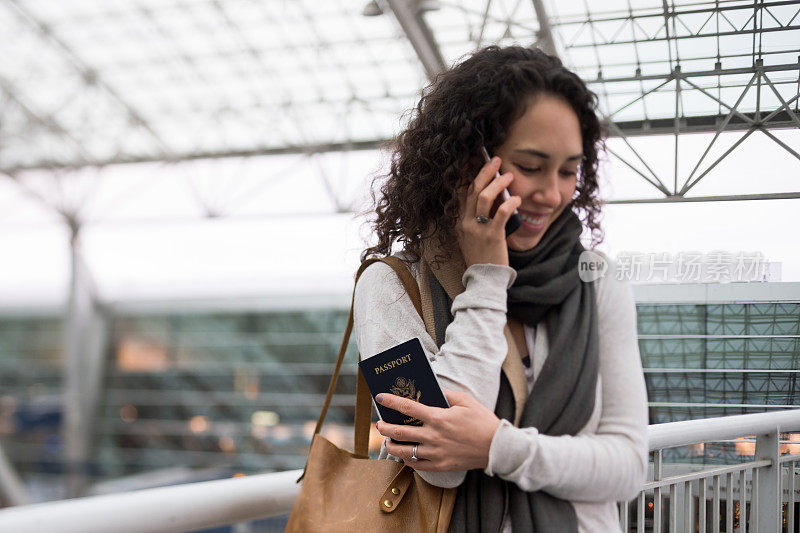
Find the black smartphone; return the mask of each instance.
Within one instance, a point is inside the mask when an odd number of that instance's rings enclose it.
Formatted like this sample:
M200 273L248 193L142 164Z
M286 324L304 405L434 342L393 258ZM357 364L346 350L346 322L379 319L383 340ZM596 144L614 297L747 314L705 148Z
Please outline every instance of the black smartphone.
M507 222L505 228L506 237L521 227L521 217L518 211L516 209ZM485 162L488 163L491 159L486 148L482 146L481 149L483 157ZM503 189L502 194L502 200L505 201L510 198L510 194L507 189ZM498 171L495 176L495 178L500 177L501 173Z

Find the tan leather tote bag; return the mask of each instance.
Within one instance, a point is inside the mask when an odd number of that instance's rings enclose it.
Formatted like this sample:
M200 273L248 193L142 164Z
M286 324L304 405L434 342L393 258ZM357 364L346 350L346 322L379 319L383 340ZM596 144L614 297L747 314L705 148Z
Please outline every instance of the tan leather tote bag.
M369 532L444 533L448 529L457 489L444 489L428 484L411 468L393 460L371 460L368 455L368 438L371 421L372 401L363 377L359 371L357 382L354 453L340 449L319 434L331 402L353 325L353 311L354 291L347 326L322 409L315 430L306 466L303 474L301 490L295 501L285 532L328 532L365 533ZM421 316L421 300L417 283L401 260L395 257L365 260L356 274L356 282L366 267L378 260L394 268Z

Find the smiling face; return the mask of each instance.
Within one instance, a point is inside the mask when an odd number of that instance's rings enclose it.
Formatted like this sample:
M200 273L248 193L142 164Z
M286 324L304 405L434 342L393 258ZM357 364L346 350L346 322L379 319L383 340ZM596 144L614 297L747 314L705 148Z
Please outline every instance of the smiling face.
M530 250L538 244L547 229L568 205L575 193L579 166L583 155L582 138L578 117L569 104L559 97L543 93L535 98L521 117L514 122L504 143L496 149L496 153L502 160L502 172L512 172L514 180L509 187L510 194L520 196L523 201L518 211L522 217L522 226L507 238L508 248L518 251Z

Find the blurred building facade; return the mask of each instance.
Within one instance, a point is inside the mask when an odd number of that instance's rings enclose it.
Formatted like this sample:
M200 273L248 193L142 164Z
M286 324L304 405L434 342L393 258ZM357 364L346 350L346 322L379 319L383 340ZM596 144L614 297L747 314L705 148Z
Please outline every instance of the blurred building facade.
M100 400L91 424L91 459L83 466L89 493L302 467L348 315L344 305L289 310L269 309L182 309L161 303L156 310L121 310L113 314ZM650 424L796 407L800 402L797 380L800 366L800 283L635 284L640 352L648 387ZM63 497L62 395L63 335L58 316L3 316L0 323L0 444L37 499ZM353 417L356 350L352 342L324 434L342 446L352 446L351 426ZM676 452L681 461L734 462L753 453L753 443L741 441ZM381 439L374 435L373 452Z

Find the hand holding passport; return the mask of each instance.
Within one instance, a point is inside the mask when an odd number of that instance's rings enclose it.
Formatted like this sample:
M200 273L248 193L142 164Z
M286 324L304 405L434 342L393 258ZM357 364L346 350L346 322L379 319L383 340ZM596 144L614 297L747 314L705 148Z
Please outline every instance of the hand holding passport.
M417 402L433 407L448 408L449 406L418 338L414 338L359 362L359 366L374 400L377 394L387 393L411 399ZM421 421L375 402L381 419L388 423L402 425L422 425Z

